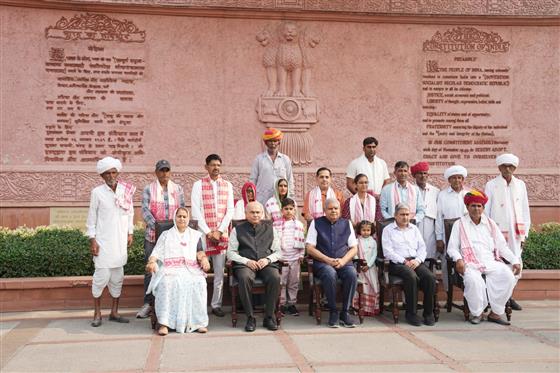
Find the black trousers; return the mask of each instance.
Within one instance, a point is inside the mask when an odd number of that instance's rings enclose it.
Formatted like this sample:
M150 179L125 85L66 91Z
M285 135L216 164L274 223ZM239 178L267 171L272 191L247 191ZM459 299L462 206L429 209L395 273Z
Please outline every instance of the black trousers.
M265 293L264 297L265 305L265 317L273 317L280 290L280 274L277 268L270 265L256 272L247 267L239 267L234 269L234 274L239 284L238 284L240 300L247 315L253 317L252 290L256 277L260 278L263 282L265 286Z
M434 301L434 295L436 284L436 276L422 263L414 270L403 264L396 264L391 262L389 266L389 274L403 278L403 286L405 295L406 309L407 316L408 315L416 314L417 310L418 291L418 287L424 292L423 310L423 316L429 316L433 315Z

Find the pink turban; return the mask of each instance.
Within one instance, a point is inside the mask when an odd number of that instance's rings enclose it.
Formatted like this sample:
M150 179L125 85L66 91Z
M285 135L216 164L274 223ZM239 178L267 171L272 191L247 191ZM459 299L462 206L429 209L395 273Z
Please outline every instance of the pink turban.
M414 175L419 172L428 172L429 170L429 163L427 162L422 161L415 164L411 167L411 174Z
M483 192L476 189L474 189L466 193L464 197L464 201L465 205L468 205L472 203L478 203L484 205L488 202L488 198Z

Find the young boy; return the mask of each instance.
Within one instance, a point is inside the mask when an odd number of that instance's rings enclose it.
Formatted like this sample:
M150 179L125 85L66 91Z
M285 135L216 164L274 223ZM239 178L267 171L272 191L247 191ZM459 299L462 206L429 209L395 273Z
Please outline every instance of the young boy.
M282 312L295 316L300 316L296 308L298 287L299 287L300 267L303 260L304 252L304 228L302 223L296 219L296 206L295 201L290 198L285 198L282 202L282 218L277 226L277 232L280 238L282 261L286 262L288 266L282 268L281 283L281 295L280 302Z

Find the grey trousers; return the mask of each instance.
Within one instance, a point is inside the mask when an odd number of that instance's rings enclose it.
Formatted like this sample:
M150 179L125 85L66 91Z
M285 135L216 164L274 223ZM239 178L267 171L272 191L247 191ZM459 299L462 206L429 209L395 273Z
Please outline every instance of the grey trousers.
M247 267L241 267L234 269L234 274L239 284L238 286L240 299L247 316L253 317L252 290L256 276L259 277L265 283L265 317L273 317L280 290L280 274L278 269L273 266L268 266L256 272Z
M151 294L146 294L148 287L152 277L151 273L145 273L144 276L144 304L146 304L150 303L153 299L153 295ZM144 263L147 264L149 257L150 257L155 246L155 242L153 243L145 239L144 242Z

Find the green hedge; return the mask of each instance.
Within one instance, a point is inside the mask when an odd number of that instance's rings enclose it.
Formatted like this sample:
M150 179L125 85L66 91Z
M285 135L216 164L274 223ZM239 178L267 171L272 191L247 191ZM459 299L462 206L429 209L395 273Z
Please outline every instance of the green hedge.
M87 238L81 230L73 228L46 227L31 228L19 228L15 230L0 227L0 277L5 278L32 277L80 276L89 276L93 274L94 269ZM542 225L539 232L531 229L523 254L524 268L529 269L560 269L560 223L548 223ZM125 267L125 274L144 274L143 251L144 230L140 227L135 227L133 246L128 250L128 263Z
M523 260L524 268L537 269L560 269L560 223L548 223L540 225L540 231L531 230L527 239L523 253Z
M15 230L10 230L6 228L0 228L0 278L26 277L88 276L92 275L94 270L93 263L89 248L89 241L81 230L74 228L46 227L38 227L33 229L27 228L19 228ZM143 252L144 230L139 226L134 232L133 244L128 251L128 263L125 267L125 274L144 274Z

